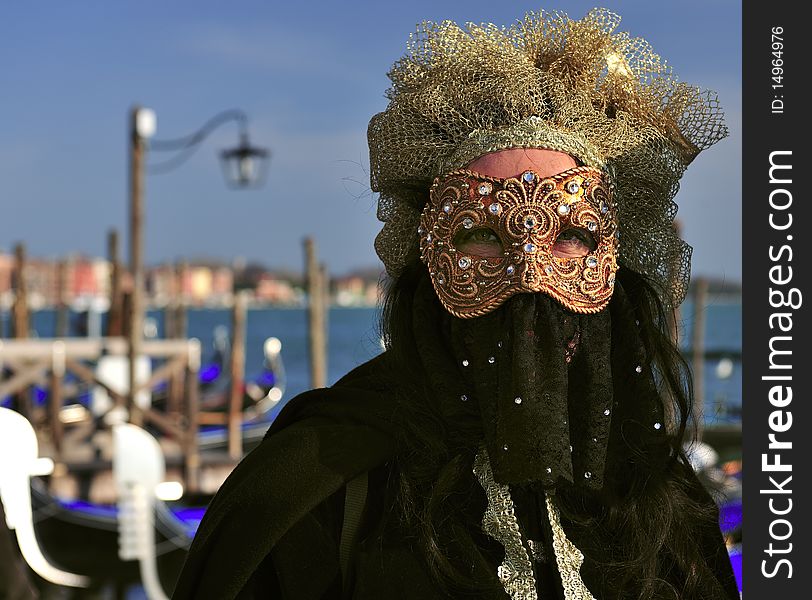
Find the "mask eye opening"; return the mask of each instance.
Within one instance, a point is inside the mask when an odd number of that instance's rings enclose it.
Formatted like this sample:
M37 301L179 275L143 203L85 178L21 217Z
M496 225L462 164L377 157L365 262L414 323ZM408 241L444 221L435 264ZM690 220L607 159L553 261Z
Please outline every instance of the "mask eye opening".
M501 240L498 234L492 228L485 226L477 226L470 229L460 228L454 235L452 241L454 247L460 252L474 256L479 256L489 258L498 258L504 256L504 248Z

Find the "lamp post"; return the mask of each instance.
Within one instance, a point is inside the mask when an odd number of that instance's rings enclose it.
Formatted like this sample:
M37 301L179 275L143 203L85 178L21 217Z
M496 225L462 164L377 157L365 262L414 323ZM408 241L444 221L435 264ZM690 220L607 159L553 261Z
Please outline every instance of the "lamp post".
M130 268L132 279L130 329L128 336L128 392L127 399L130 422L139 425L143 424L143 416L135 401L137 388L137 362L141 352L143 336L144 287L143 242L145 166L147 150L176 153L176 157L161 164L150 172L166 173L180 166L212 131L226 122L236 121L240 127L239 143L235 148L221 151L220 157L228 185L232 188L247 188L260 186L266 175L269 150L250 145L247 128L247 116L240 110L223 111L214 116L197 131L187 136L171 140L151 140L155 133L157 121L154 111L138 106L131 108L129 123L130 180L129 190Z

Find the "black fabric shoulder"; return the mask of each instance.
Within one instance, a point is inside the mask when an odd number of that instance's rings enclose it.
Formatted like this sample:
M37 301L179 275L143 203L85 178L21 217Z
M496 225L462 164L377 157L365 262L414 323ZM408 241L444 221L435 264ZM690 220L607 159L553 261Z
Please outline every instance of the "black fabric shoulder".
M378 358L353 371L332 388L311 391L292 399L279 416L260 446L247 455L228 478L209 506L196 535L172 598L214 598L221 600L236 597L277 542L298 522L357 475L389 460L395 452L396 426L393 416L395 408L387 389Z

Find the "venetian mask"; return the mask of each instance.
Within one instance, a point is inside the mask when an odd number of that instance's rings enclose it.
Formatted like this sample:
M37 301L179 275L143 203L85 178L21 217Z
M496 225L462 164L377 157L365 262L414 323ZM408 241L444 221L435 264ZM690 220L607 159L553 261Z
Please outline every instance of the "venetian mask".
M421 257L430 272L434 288L443 306L453 315L462 318L472 318L492 312L508 298L519 293L546 293L574 313L594 313L602 310L611 299L617 268L618 234L616 211L607 177L601 170L580 166L543 178L532 170L526 170L517 177L497 178L462 169L437 178L431 186L429 203L424 207L419 228Z

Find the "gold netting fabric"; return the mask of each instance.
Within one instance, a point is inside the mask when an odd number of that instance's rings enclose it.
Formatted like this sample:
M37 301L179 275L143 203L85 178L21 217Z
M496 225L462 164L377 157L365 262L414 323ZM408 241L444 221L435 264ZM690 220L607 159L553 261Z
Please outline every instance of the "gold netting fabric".
M433 177L464 166L482 154L511 147L542 147L568 152L585 165L605 170L614 179L620 234L619 263L652 279L666 302L676 306L685 296L689 279L691 248L678 237L673 224L678 206L673 202L683 170L699 152L728 135L716 94L680 82L645 40L617 31L620 17L604 9L593 9L582 20L572 20L562 13L530 13L512 26L424 22L410 38L407 53L390 71L389 107L372 118L368 131L372 189L380 194L377 217L385 223L374 244L390 275L395 275L418 254L418 223Z

